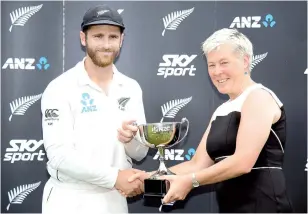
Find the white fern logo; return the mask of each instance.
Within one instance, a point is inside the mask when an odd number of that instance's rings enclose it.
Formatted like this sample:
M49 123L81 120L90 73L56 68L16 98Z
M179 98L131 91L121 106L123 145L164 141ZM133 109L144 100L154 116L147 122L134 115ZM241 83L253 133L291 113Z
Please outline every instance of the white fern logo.
M119 9L116 11L120 14L125 10L123 9Z
M40 182L36 182L38 183L23 185L19 186L8 192L9 202L9 203L6 208L8 211L11 204L22 204L22 203L27 196L38 187L42 183Z
M9 118L9 121L11 121L12 116L15 115L24 115L28 108L36 102L41 98L42 94L38 94L40 95L28 96L22 97L17 99L14 101L10 103L11 114Z
M17 9L14 11L10 13L11 23L12 23L9 29L10 33L11 31L13 26L24 26L25 24L29 19L32 16L42 8L43 4L36 6L25 7Z
M191 14L194 10L194 8L189 9L180 11L176 11L170 14L169 14L163 18L164 28L163 33L162 31L162 36L164 36L165 32L165 30L176 30L180 23Z
M268 53L267 51L266 53L253 56L252 61L251 68L250 66L251 70L251 72L253 68L264 59L265 59Z
M182 99L172 100L168 102L162 106L161 106L163 117L162 117L160 122L163 122L163 119L166 118L174 118L180 109L187 105L192 99L192 97L190 97L188 98Z

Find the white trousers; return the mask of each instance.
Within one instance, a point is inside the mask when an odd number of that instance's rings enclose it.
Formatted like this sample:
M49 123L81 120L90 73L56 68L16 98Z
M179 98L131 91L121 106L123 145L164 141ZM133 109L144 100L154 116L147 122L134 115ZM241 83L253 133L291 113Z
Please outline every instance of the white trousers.
M77 183L73 187L69 185L62 184L61 186L57 185L54 179L50 178L45 185L43 194L42 203L42 214L59 214L63 213L68 214L95 214L118 213L128 213L128 210L126 198L121 195L117 190L109 190L101 191L102 188L98 187L94 189L90 189L78 188Z

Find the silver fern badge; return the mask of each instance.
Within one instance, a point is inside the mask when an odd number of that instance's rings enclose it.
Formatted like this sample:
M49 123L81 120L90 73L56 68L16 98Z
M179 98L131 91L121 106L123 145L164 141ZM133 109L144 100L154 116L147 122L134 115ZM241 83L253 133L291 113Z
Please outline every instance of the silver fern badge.
M162 31L162 36L164 36L165 32L165 30L176 30L180 23L194 11L194 8L189 9L180 11L176 11L170 14L169 14L163 18L164 28L163 33Z
M11 27L10 25L9 31L11 32L13 26L24 26L24 25L29 19L32 16L42 8L43 4L36 6L24 7L17 9L14 11L10 13L11 23Z
M125 107L127 103L130 99L130 97L122 97L124 98L120 98L118 101L120 111L121 110L125 110Z
M116 11L120 14L125 10L123 9L119 9Z
M253 56L252 63L250 68L251 68L250 70L252 71L253 68L267 56L268 52L266 52L266 53L258 55Z
M6 208L8 211L11 204L22 204L22 203L27 196L38 187L42 183L40 182L36 182L38 183L23 185L21 185L8 192L9 202L9 203Z
M192 97L190 97L188 98L182 99L172 100L166 103L162 106L161 107L163 117L161 118L160 122L163 122L163 119L166 118L174 118L180 109L187 105L192 99Z
M40 95L28 96L22 97L17 99L10 103L11 114L9 118L9 121L11 121L12 116L15 115L24 115L28 108L41 98L42 94L38 94Z

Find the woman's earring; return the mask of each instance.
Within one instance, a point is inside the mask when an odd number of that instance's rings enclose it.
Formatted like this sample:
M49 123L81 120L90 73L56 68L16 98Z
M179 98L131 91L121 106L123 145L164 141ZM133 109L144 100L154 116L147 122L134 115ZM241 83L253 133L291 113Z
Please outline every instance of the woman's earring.
M246 75L249 73L247 72L243 73Z

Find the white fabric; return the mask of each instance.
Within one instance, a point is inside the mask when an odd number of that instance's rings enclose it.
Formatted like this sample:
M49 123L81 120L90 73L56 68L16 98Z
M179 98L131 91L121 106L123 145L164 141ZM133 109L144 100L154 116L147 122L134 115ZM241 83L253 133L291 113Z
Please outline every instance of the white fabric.
M269 89L261 84L255 84L245 89L241 95L240 95L235 99L231 101L229 100L222 104L217 108L213 114L211 122L215 120L217 116L225 116L232 112L236 111L237 112L241 112L241 111L243 104L247 97L250 93L252 91L255 89L261 89L265 90L270 93L277 104L280 108L283 106L282 102L281 102L274 92Z
M67 185L58 186L51 177L47 182L44 189L44 193L42 203L42 213L45 214L93 214L124 213L128 213L126 198L119 194L116 189L108 192L101 191L101 188L97 188L90 191L90 190L79 189L75 187L71 187Z
M131 168L132 158L138 161L146 156L148 148L135 140L125 145L117 140L117 130L125 119L137 119L137 123L146 123L144 112L141 88L136 81L122 74L113 66L114 73L108 96L95 84L90 79L84 67L84 59L74 67L53 80L47 87L42 95L41 108L43 116L42 122L44 146L48 157L47 169L54 183L58 183L55 194L58 194L59 200L54 197L53 202L44 209L49 214L49 208L53 210L60 206L68 209L80 206L91 206L99 208L98 212L92 210L87 213L107 213L112 210L110 205L115 202L120 210L126 210L126 200L114 188L119 169ZM124 110L119 108L118 99L125 97L129 98ZM72 196L74 200L66 204L64 195ZM82 200L88 193L93 199ZM43 195L48 193L47 183ZM80 211L76 208L75 213L84 213ZM96 204L96 200L100 200L100 204ZM81 188L85 191L75 191ZM85 96L85 92L91 97ZM95 195L92 191L98 191ZM82 98L90 98L85 100Z

